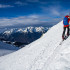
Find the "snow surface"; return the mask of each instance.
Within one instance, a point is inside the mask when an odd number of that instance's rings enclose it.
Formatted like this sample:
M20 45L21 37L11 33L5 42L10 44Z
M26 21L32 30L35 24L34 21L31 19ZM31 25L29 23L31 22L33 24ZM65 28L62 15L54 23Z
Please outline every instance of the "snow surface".
M46 33L39 39L23 48L15 52L5 56L1 57L0 58L0 70L70 70L70 37L66 40L62 42L62 38L60 37L62 37L63 27L63 21L61 21L61 22L54 26L50 29L49 29L47 33ZM62 43L60 46L61 41Z
M0 43L0 57L8 54L14 52L18 50L19 48L16 47L12 45L1 42Z

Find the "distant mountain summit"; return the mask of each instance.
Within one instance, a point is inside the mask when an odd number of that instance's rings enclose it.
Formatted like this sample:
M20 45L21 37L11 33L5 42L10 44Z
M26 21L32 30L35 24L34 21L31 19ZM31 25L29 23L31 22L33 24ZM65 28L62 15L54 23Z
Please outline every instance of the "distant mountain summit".
M45 32L48 32L46 31L50 28L48 27L27 27L25 28L17 28L7 29L0 33L0 40L3 40L7 42L7 41L14 42L15 45L19 46L24 44L25 45L26 45L36 40L42 36Z

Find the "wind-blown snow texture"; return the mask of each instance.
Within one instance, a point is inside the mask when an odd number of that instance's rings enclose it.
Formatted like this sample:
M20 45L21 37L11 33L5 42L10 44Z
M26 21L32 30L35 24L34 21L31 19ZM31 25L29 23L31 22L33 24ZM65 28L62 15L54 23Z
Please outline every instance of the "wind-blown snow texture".
M59 45L62 40L61 35L62 37L63 25L63 21L61 21L61 22L51 28L47 33L42 36L44 37L42 37L36 41L19 50L11 54L4 56L0 58L0 70L70 70L70 36L67 40L63 41L64 42L60 45Z

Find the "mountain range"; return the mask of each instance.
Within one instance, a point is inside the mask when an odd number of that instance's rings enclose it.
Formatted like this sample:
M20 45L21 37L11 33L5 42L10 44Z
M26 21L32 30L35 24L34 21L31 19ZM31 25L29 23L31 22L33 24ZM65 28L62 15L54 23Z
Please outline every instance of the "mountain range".
M16 28L6 29L2 31L1 30L0 36L0 40L10 44L16 45L17 46L26 45L40 38L44 33L48 31L49 28L50 30L50 27L27 27L25 28Z

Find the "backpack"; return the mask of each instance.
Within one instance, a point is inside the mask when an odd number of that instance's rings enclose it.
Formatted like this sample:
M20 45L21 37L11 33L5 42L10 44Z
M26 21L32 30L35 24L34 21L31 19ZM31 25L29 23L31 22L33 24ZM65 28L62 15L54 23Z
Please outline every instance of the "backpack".
M68 18L66 17L64 17L63 22L64 25L69 25L68 20Z

